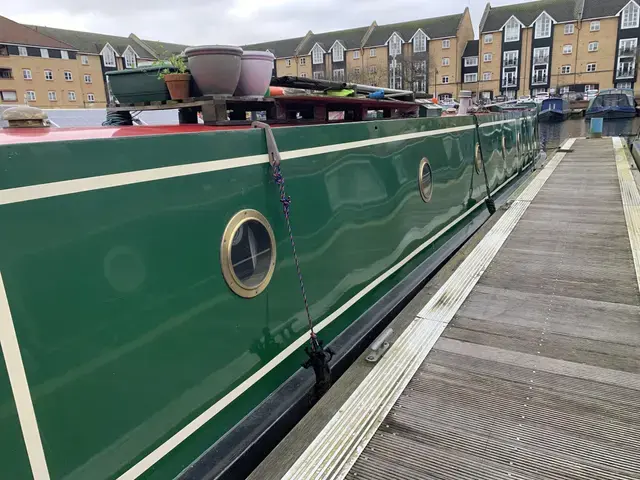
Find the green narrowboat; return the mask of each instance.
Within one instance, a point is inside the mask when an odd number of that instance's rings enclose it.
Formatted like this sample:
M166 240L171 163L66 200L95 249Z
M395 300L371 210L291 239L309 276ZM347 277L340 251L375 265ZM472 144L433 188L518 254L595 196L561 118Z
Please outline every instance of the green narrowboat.
M519 180L535 159L538 149L535 111L453 117L390 119L331 124L279 126L272 131L282 163L274 178L267 131L243 126L138 126L71 129L0 129L0 346L0 461L3 479L101 479L241 478L309 407L308 399L315 386L314 370L301 368L310 336L305 300L317 335L332 351L329 367L334 378L379 333L393 313L403 306L429 275L487 219L495 201Z

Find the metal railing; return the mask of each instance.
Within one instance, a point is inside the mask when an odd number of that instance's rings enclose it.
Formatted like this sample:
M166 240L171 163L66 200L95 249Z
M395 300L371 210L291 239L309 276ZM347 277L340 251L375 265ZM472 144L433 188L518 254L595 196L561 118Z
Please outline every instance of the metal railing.
M538 84L546 84L548 79L548 77L545 73L544 75L534 75L532 78L532 83L533 85Z
M631 77L631 78L635 77L635 67L634 65L631 65L627 66L619 67L616 71L616 77L619 78L627 78Z
M618 51L618 56L623 57L635 57L637 53L637 47L620 47Z
M509 80L507 79L503 79L502 83L502 87L513 87L517 86L517 82L516 79Z
M549 62L549 55L534 55L533 59L533 63L534 65L541 64L548 64Z
M504 59L503 64L504 68L505 67L517 66L518 62L518 60L516 59Z

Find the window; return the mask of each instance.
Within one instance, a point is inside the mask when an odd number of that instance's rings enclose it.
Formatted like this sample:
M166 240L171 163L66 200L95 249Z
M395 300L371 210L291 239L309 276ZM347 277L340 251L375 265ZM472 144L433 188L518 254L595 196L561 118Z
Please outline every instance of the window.
M549 64L549 57L550 47L540 47L538 48L534 48L533 53L533 65Z
M30 69L23 69L23 79L28 80L32 80L32 73Z
M359 67L355 67L354 70L354 74L357 76L359 76L361 72L361 69Z
M25 92L26 97L28 101L36 101L36 96L35 91L34 91L29 90Z
M489 44L493 43L493 34L485 34L484 37L484 44Z
M444 93L439 95L439 99L442 101L451 101L452 99L452 95L449 93Z
M443 57L442 60L442 66L449 66L450 64L450 58L448 57Z
M369 73L372 74L376 74L377 72L377 66L374 65L369 67Z
M313 47L312 54L312 63L315 64L322 64L324 60L323 56L324 52L322 48L318 45L317 44Z
M508 52L504 52L503 59L503 66L506 67L513 67L518 65L518 61L519 53L518 51L506 51Z
M376 50L375 48L371 48L370 51L370 57L376 57Z
M116 67L116 62L115 53L107 44L103 50L103 62L105 66L114 67Z
M15 91L1 91L0 93L0 97L3 101L10 102L16 102L17 100L17 92Z
M537 96L539 94L548 92L546 88L537 88L532 90L532 94L533 96Z
M490 81L492 77L492 76L491 72L484 72L483 75L483 81Z
M49 54L47 49L43 48L41 48L40 51L41 57L44 58L49 58Z
M0 45L0 56L9 56L8 49L8 47L4 45Z
M443 49L447 49L450 48L450 40L448 39L444 39L446 40L442 40L442 47Z
M564 86L560 88L559 93L561 94L565 94L570 92L570 87L568 86Z
M343 45L339 43L335 43L332 50L332 61L335 62L340 62L344 61L344 49Z
M402 63L397 61L394 59L390 62L389 69L389 84L390 88L394 88L399 89L403 88Z
M52 79L53 81L53 74L51 70L44 70L44 74L45 80L51 81Z
M333 72L333 80L340 81L344 81L345 78L344 73L344 69L334 69Z
M68 94L68 100L71 101L76 101L76 93L73 91L69 91Z
M592 32L601 30L600 29L600 21L592 21L590 24L590 31Z
M632 86L631 82L620 82L616 84L616 88L623 89L631 89L632 87Z
M520 40L520 23L513 15L505 25L505 33L504 42L514 42Z
M464 65L467 66L477 66L478 64L478 57L474 57L476 56L472 57L465 57L465 61Z
M543 13L539 18L536 23L535 30L535 39L542 38L547 38L551 36L551 20L549 16Z
M572 52L572 45L570 44L568 45L564 45L563 48L563 54L571 54Z
M48 97L49 101L57 101L57 96L55 91L48 91Z
M303 66L306 65L306 57L303 57L299 58L299 65Z
M415 35L413 39L413 48L414 52L425 52L426 50L427 39L426 35L422 30L418 30Z
M590 42L588 45L588 51L591 52L595 52L598 50L599 46L599 42L595 41L597 42Z
M622 12L622 18L621 27L622 29L637 28L640 26L640 7L633 2L629 2Z
M477 82L478 78L478 74L476 73L469 73L464 75L464 82L467 83Z
M126 68L136 68L136 57L135 53L131 48L127 48L124 53L125 67Z
M484 62L491 62L493 57L492 53L485 53L483 58Z
M22 56L28 56L27 48L23 46L18 46L19 55Z
M64 50L61 50L61 58L64 59L69 59L68 52Z
M444 84L448 84L449 82L449 76L442 76L442 83Z
M574 24L565 24L564 27L564 34L566 35L570 35L574 33Z
M90 74L85 74L84 77L84 82L88 84L92 83L92 79Z
M587 64L586 69L587 72L595 72L596 70L597 64L595 63L589 63L591 64Z
M64 77L65 81L71 81L73 80L72 73L71 71L64 71Z
M82 65L87 65L89 64L89 60L87 55L82 55L81 57L81 61Z
M307 78L307 73L303 72L301 72L300 75L301 78Z
M88 93L87 96L87 101L90 102L94 102L95 100L94 94L90 93Z
M290 58L285 60L285 66L287 67L291 67L292 65L292 61Z
M561 73L564 74L570 74L571 72L571 65L563 65L561 68Z
M353 59L356 60L360 58L360 52L359 50L355 50L354 52L353 50Z
M621 57L636 57L637 38L632 39L621 39L619 42L619 50L618 55Z
M394 33L389 40L389 55L393 57L398 55L401 54L401 49L402 41L398 34Z
M324 79L324 72L320 71L319 72L317 71L318 72L313 72L313 78L316 79Z

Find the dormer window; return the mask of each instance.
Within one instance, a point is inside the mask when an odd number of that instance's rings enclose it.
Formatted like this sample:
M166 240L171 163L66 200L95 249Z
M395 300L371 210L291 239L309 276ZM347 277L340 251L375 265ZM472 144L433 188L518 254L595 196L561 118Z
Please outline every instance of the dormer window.
M344 47L340 42L336 42L333 46L332 51L332 61L335 62L340 62L344 61Z
M631 1L627 5L622 11L622 29L638 28L640 24L640 8L635 2Z
M104 65L108 67L116 67L116 56L115 51L108 43L103 49L101 53L103 60Z
M136 55L132 48L128 46L124 53L125 67L126 68L136 68Z
M393 57L394 57L401 54L401 50L402 40L398 34L394 33L389 40L389 55Z
M312 52L312 63L315 64L322 64L323 62L323 56L324 52L321 46L317 44L313 47Z
M505 25L504 30L505 34L504 35L504 42L512 42L519 41L520 37L520 23L513 15Z
M427 36L422 30L418 30L413 38L413 51L417 53L418 52L426 52Z
M544 38L549 38L551 35L551 19L545 12L536 20L535 31L535 39Z

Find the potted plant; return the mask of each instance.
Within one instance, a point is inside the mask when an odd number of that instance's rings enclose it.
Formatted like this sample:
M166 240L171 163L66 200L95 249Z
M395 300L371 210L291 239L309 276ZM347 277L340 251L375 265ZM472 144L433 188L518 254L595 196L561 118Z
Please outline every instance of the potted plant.
M188 98L190 95L190 88L191 74L187 72L187 66L183 57L179 55L172 54L163 64L167 67L159 71L158 78L164 79L172 100Z

